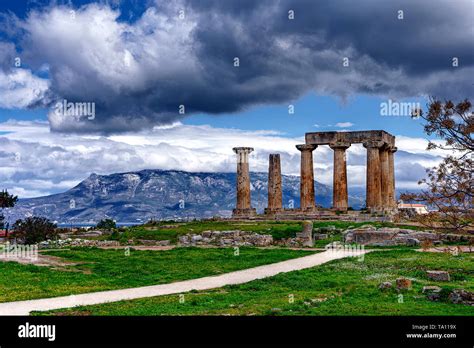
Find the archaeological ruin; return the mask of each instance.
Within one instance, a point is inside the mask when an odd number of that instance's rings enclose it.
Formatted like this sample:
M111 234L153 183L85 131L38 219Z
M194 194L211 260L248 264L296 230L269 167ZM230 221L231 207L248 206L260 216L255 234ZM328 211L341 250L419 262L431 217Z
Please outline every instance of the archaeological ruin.
M348 196L346 150L353 144L363 144L367 151L366 184L366 209L369 213L389 216L396 212L397 208L395 193L394 154L397 150L394 136L382 130L370 131L336 132L313 132L305 134L305 144L295 146L301 153L300 176L300 208L284 208L282 202L282 187L280 154L269 154L268 195L268 205L264 212L264 217L271 218L318 218L349 213ZM323 145L328 145L334 152L333 175L333 201L331 209L318 208L315 201L313 158L313 151ZM235 147L234 151L237 155L237 198L236 207L233 211L233 218L257 218L256 209L251 207L251 199L249 161L249 155L254 149L250 147Z

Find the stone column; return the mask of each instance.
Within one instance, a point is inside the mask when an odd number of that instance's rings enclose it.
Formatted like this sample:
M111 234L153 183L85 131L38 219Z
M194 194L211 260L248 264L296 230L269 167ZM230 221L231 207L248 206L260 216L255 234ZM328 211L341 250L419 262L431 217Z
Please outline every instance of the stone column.
M394 160L394 154L397 150L397 147L393 146L388 149L388 159L389 177L388 175L389 183L389 200L388 198L389 207L396 210L397 209L397 205L395 189L395 181Z
M281 175L281 171L280 154L269 154L269 163L268 186L268 206L264 213L273 213L282 210L282 196Z
M348 207L348 199L347 176L346 150L350 147L350 143L342 142L337 142L328 145L334 150L333 177L333 208L337 210L343 211L347 211Z
M381 207L381 179L380 162L379 151L380 147L382 147L384 143L380 141L368 141L362 144L367 150L367 162L366 197L366 206L369 211L380 211Z
M391 189L390 190L391 182L389 176L389 157L388 145L379 148L380 169L381 175L381 206L383 210L389 209L390 205L390 198L389 196Z
M250 153L255 149L248 147L237 147L232 149L237 155L237 198L236 209L233 210L233 215L236 216L243 216L241 217L256 215L256 209L251 207L250 183L249 162L248 158Z
M312 151L317 148L317 145L312 145L304 144L302 145L298 145L296 146L299 151L301 151L301 162L300 187L300 207L302 211L311 211L315 209L314 183L313 160Z

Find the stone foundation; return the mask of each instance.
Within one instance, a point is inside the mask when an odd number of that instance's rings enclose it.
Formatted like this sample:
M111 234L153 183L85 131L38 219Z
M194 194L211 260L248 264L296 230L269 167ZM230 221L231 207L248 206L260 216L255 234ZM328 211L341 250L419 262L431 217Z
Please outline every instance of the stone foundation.
M345 243L355 243L364 245L381 246L390 246L399 245L416 246L425 241L430 241L434 244L444 242L451 242L455 241L460 242L474 242L474 236L466 235L446 234L442 234L431 232L422 232L413 230L396 228L383 228L377 229L372 226L364 226L360 228L347 230L343 235L343 239Z
M97 240L81 239L77 238L75 239L69 238L67 239L51 240L40 242L38 245L40 250L41 249L59 248L66 247L103 247L120 246L119 241L109 240Z
M208 245L223 246L269 246L273 244L273 237L270 235L263 235L251 232L236 230L234 231L205 231L200 234L188 234L179 237L178 246L185 246Z

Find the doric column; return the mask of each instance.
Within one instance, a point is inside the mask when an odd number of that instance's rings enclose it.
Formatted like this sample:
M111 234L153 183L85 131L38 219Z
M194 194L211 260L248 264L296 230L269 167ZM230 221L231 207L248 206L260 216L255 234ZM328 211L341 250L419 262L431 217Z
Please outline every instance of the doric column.
M390 198L389 196L391 189L390 190L391 182L389 176L390 176L389 169L388 148L388 144L379 149L380 168L381 176L381 206L383 210L390 209Z
M388 149L388 156L389 178L389 197L388 201L389 203L389 207L394 208L392 209L397 209L397 204L395 190L395 180L394 159L394 154L397 150L397 147L393 146Z
M363 143L363 145L367 150L367 162L366 197L366 205L368 210L373 211L380 211L381 207L381 175L380 166L379 149L385 144L381 141L368 141Z
M234 209L233 214L237 216L244 216L255 215L256 211L253 207L251 209L250 181L249 164L249 154L255 149L248 147L237 147L232 149L237 155L237 198L236 209Z
M299 151L301 151L301 158L300 191L300 207L302 211L311 210L315 210L314 182L313 161L312 151L317 148L317 145L312 145L304 144L302 145L298 145L296 146Z
M280 154L269 154L269 163L268 186L268 206L265 212L270 213L282 210L282 196L281 175L281 171Z
M328 145L334 150L333 177L333 208L337 210L345 211L348 207L348 200L347 177L346 150L350 147L350 143L342 142L337 142Z

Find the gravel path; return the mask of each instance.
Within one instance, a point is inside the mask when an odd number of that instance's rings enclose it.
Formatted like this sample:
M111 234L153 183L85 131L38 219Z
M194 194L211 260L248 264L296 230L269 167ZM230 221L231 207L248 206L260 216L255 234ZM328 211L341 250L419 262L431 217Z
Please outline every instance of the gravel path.
M98 292L67 296L23 301L0 303L0 315L28 315L32 311L44 311L88 305L92 305L111 302L158 296L184 293L193 290L205 290L222 287L228 285L245 283L255 280L273 276L277 274L282 273L309 268L337 259L354 256L360 256L368 251L329 250L324 252L285 261L238 271L212 276L166 284L116 290Z

